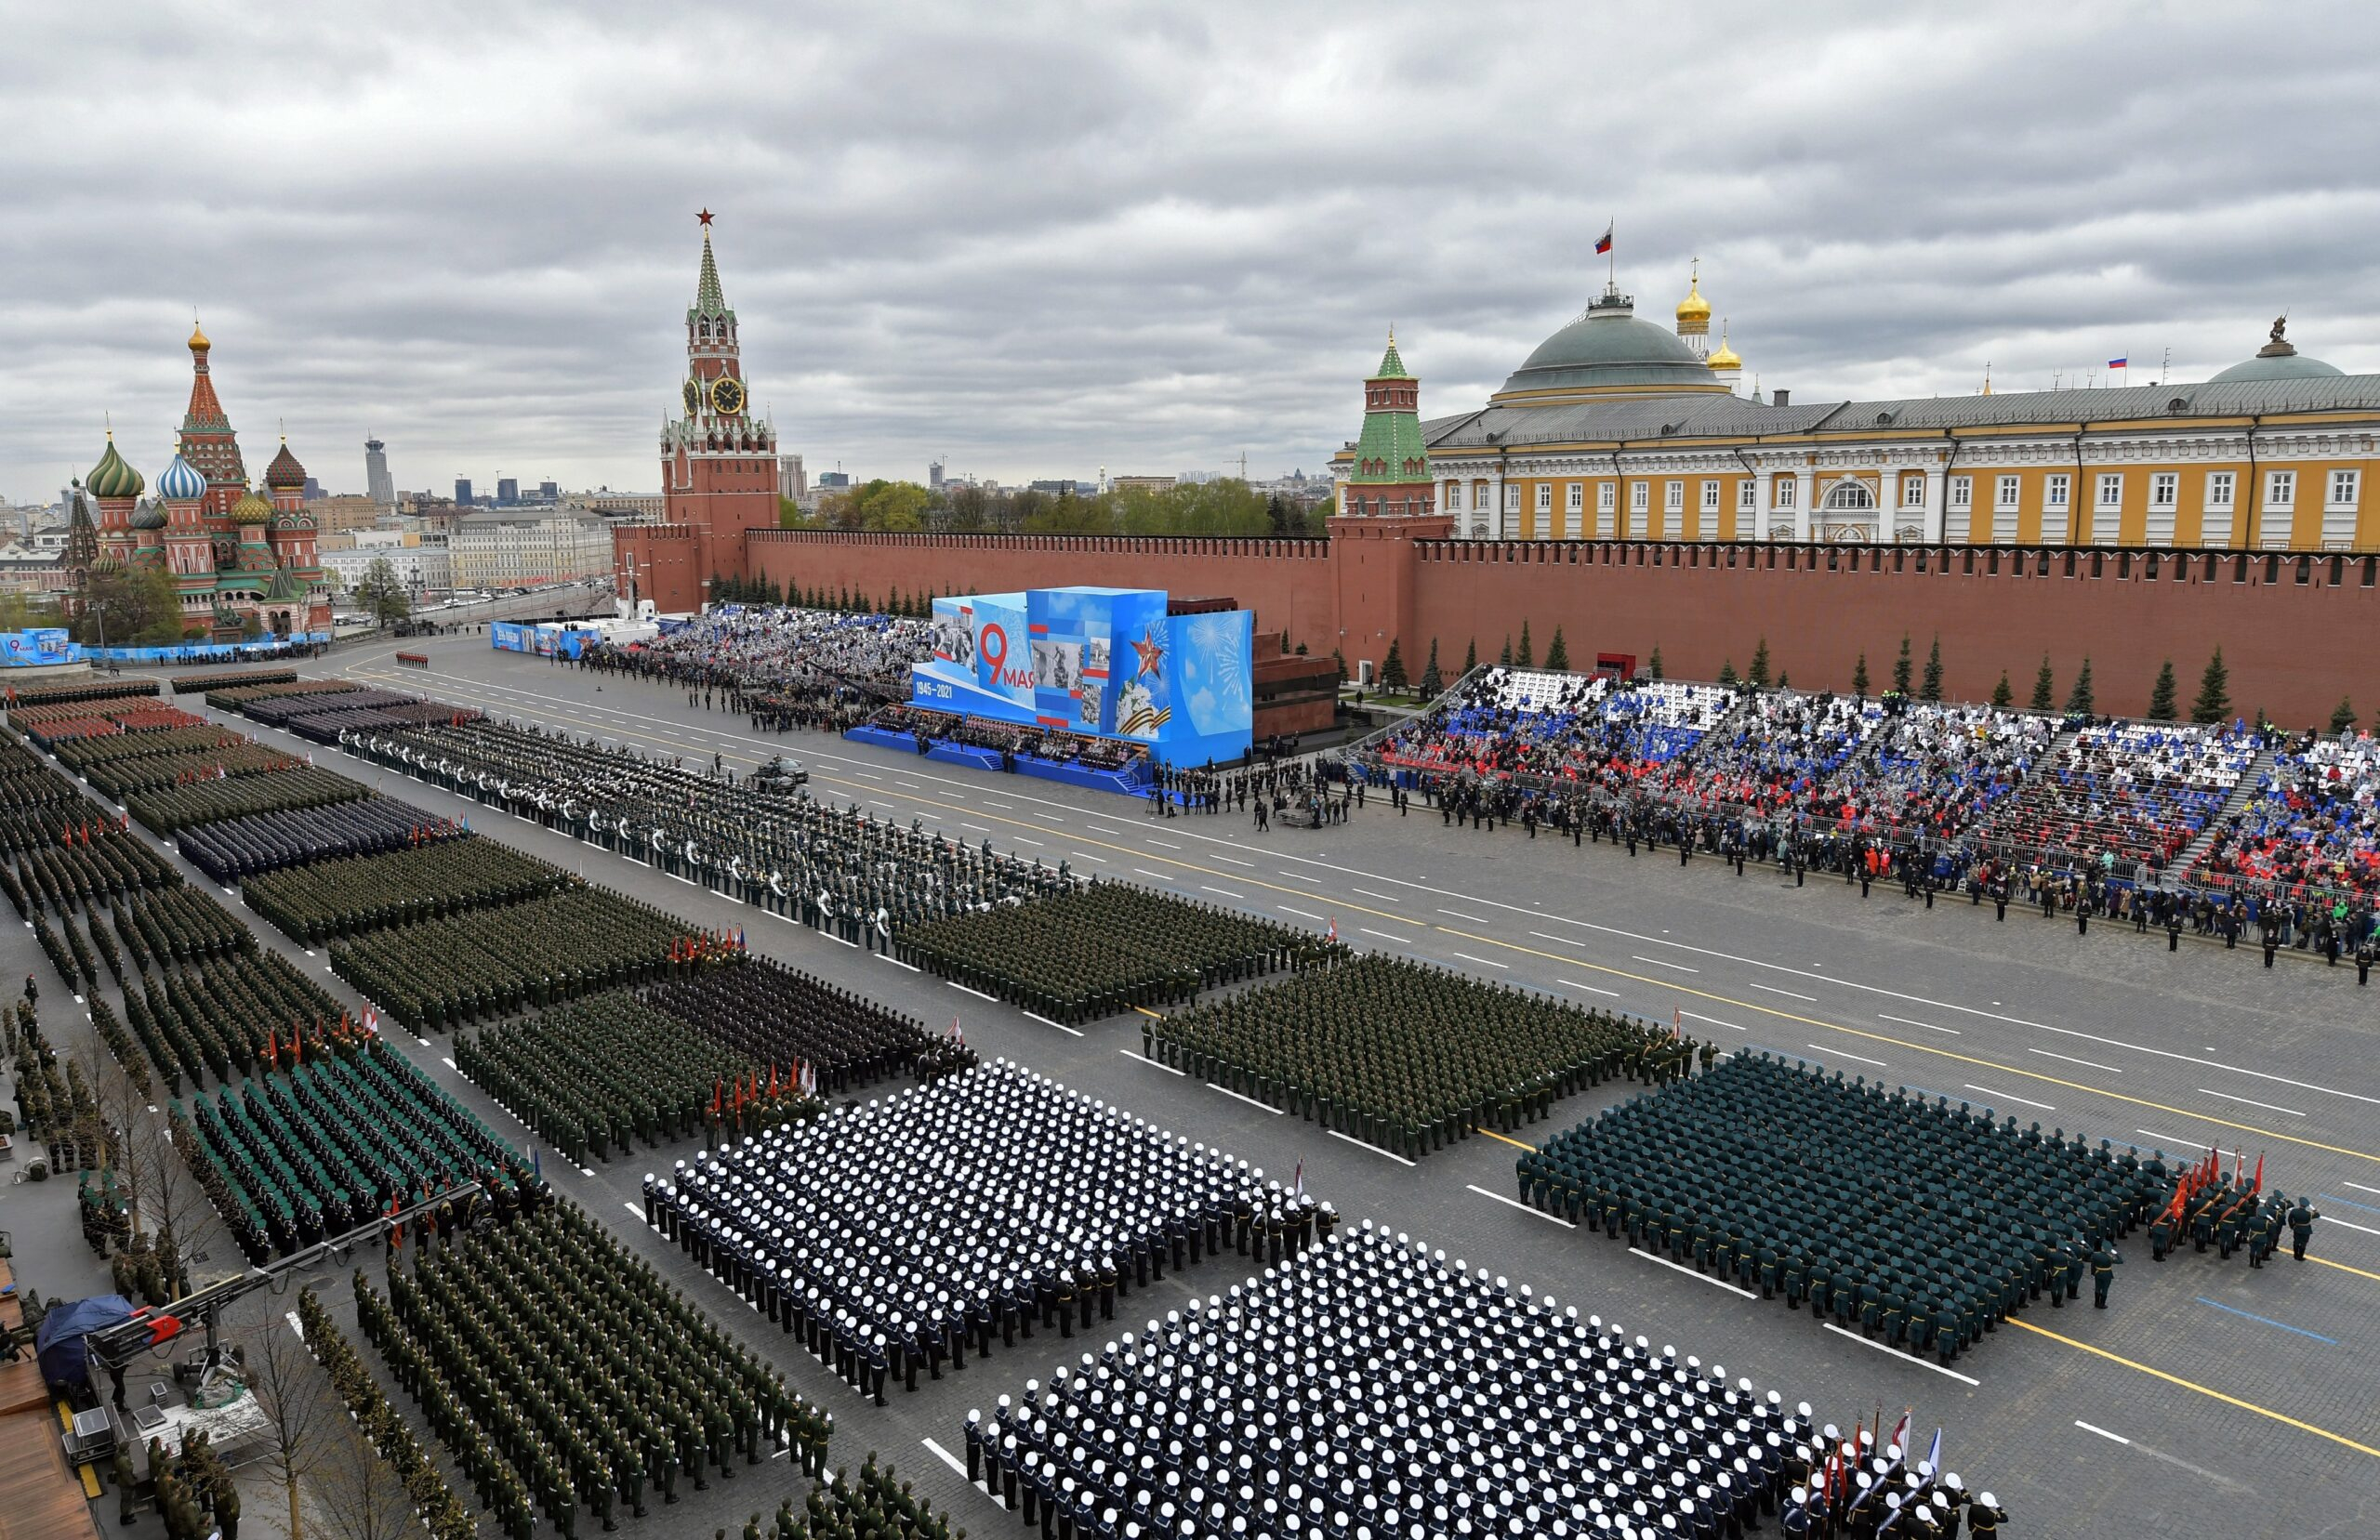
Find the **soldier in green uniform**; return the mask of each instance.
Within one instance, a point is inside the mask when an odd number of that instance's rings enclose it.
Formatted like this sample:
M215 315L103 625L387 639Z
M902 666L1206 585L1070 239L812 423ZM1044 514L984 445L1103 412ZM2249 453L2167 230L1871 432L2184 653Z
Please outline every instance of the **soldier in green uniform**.
M2089 1262L2095 1291L2095 1309L2106 1309L2114 1269L2123 1260L2103 1236L2096 1240L2089 1255Z
M2290 1228L2294 1259L2302 1261L2316 1220L2320 1217L2301 1196L2287 1211L2287 1221Z

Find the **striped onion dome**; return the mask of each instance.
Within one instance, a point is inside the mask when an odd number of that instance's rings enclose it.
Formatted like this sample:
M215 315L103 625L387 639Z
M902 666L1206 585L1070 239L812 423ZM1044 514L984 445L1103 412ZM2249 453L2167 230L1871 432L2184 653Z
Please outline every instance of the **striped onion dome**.
M111 430L102 457L85 479L85 486L97 499L136 498L144 489L145 481L141 475L122 457L113 442Z
M161 475L155 486L156 493L168 502L190 502L201 500L207 491L206 480L178 453Z

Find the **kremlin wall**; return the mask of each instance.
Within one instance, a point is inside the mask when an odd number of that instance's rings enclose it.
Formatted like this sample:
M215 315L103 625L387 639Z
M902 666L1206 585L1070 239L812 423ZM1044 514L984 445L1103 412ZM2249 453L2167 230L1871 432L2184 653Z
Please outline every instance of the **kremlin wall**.
M2295 727L2324 724L2345 693L2367 720L2380 710L2380 674L2366 675L2380 612L2380 375L2354 375L2298 352L2280 320L2252 356L2201 383L1804 404L1737 391L1742 365L1726 327L1714 350L1698 277L1669 330L1641 320L1615 285L1550 336L1483 407L1428 420L1394 338L1365 388L1362 430L1334 459L1338 507L1325 540L845 533L777 530L772 425L751 421L736 342L706 228L695 305L688 310L684 409L661 441L668 507L661 523L616 532L619 586L675 612L698 608L712 573L872 594L951 594L1098 584L1234 600L1255 612L1255 632L1379 668L1395 640L1417 677L1434 641L1448 678L1473 645L1489 659L1527 623L1540 657L1559 627L1574 668L1659 654L1670 678L1710 679L1767 642L1773 666L1802 690L1848 690L1863 652L1872 688L1883 688L1905 634L1921 659L1938 638L1950 699L1987 700L2004 673L2022 704L2046 654L2060 702L2087 657L2100 711L2140 715L2168 659L2187 691L2219 646L2236 710Z

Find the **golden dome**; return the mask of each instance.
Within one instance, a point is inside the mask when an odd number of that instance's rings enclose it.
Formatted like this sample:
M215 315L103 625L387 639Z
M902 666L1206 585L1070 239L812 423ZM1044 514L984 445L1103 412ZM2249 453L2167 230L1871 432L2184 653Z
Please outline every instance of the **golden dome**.
M189 349L194 352L204 353L211 349L211 343L194 319L193 329L187 345Z
M1712 313L1712 309L1708 301L1699 293L1699 261L1690 282L1689 295L1676 306L1675 317L1679 322L1701 322L1706 323Z
M1728 345L1726 323L1723 320L1723 336L1721 344L1707 359L1707 364L1714 372L1720 371L1739 370L1741 360Z
M273 508L270 503L252 489L245 492L230 511L229 518L233 524L246 528L263 526L272 518Z

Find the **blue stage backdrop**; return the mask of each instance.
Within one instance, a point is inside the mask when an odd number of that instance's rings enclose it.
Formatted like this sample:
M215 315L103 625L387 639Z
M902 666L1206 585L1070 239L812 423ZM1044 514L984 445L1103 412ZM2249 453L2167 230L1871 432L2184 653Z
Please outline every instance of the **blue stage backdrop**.
M1250 744L1252 612L1239 610L1169 618L1165 591L1080 586L934 599L934 655L912 667L914 704L995 720L1038 725L1145 744L1160 763L1186 766L1241 758Z

